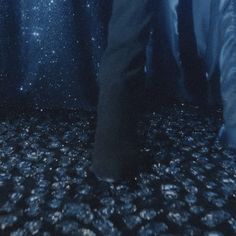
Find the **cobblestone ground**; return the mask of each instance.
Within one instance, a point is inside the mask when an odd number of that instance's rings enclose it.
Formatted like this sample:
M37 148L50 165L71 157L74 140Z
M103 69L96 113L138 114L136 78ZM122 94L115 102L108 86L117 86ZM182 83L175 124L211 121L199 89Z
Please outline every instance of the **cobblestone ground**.
M166 236L175 235L198 236L203 235L207 236L236 235L236 158L233 152L222 147L215 139L221 120L221 112L206 114L196 107L192 107L184 105L177 105L167 108L162 108L157 112L148 113L140 123L139 135L143 142L143 151L148 152L154 159L153 164L149 172L142 173L131 183L107 184L93 180L88 177L94 133L94 125L95 117L92 113L80 112L40 112L2 115L0 122L0 235L22 236L20 235L85 235L89 236L98 235L159 235Z

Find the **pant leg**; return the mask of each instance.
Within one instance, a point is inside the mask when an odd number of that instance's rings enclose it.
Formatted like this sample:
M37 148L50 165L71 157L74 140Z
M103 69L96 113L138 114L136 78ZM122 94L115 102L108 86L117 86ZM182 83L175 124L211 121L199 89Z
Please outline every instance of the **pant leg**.
M218 0L218 4L220 11L218 14L220 17L219 31L222 44L221 47L220 61L221 77L221 89L223 102L224 114L226 137L228 145L235 149L236 149L236 2L233 0L227 0L223 2L223 0Z
M144 98L144 81L145 49L148 38L148 34L153 12L152 0L114 0L113 5L113 11L109 26L108 46L103 56L101 64L99 76L98 76L100 91L99 96L97 125L95 139L95 143L92 168L95 172L109 176L118 176L122 170L126 168L131 162L135 161L137 150L136 129L138 113L142 111L142 102Z

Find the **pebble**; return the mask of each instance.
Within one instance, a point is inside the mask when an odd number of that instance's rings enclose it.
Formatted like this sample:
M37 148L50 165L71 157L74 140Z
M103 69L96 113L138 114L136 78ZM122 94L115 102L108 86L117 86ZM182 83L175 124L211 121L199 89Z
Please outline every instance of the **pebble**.
M93 145L94 125L94 116L88 113L70 112L65 114L49 112L41 113L23 114L13 117L6 117L0 121L0 235L20 236L31 235L80 235L84 236L105 235L154 235L171 236L180 235L187 236L196 235L211 236L236 235L236 216L234 210L234 204L236 197L236 172L235 153L227 149L216 142L217 128L221 126L221 119L218 113L213 115L207 114L202 115L198 107L177 104L170 107L161 107L158 112L147 113L139 125L138 133L143 144L142 150L148 155L153 156L153 164L149 171L140 172L132 184L125 182L117 184L107 184L89 179L89 170Z

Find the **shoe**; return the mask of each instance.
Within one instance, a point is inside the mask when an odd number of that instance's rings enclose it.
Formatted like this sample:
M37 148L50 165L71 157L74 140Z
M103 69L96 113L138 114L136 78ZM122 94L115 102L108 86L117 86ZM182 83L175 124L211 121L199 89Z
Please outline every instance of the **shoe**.
M98 180L101 181L109 183L116 183L126 181L133 181L136 176L137 178L138 172L146 170L150 167L151 163L151 158L140 153L139 155L131 156L127 155L126 159L122 158L117 159L119 158L110 159L107 163L103 163L100 158L99 162L94 161L89 169ZM120 160L129 160L129 162L123 162Z
M223 145L228 147L229 148L233 150L236 150L236 135L233 131L227 132L224 124L223 124L220 130L218 135L218 139Z
M218 135L218 139L220 142L221 143L224 145L227 143L227 138L225 129L225 125L223 124L220 129Z

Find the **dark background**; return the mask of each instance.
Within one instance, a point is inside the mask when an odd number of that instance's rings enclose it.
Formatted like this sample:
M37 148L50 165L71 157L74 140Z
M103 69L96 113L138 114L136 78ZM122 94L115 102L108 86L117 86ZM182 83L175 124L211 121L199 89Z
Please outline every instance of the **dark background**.
M38 109L47 108L78 108L95 109L97 100L98 86L96 78L102 53L106 46L107 28L111 13L112 1L107 0L7 0L0 0L0 106L10 107L14 106L23 107L33 107ZM151 96L164 101L165 97L179 98L184 101L205 103L207 99L204 66L197 56L193 32L191 12L191 1L180 1L181 3L178 9L181 59L184 63L184 80L174 59L167 40L168 32L165 28L162 7L157 7L155 20L147 49L147 64L148 86Z

